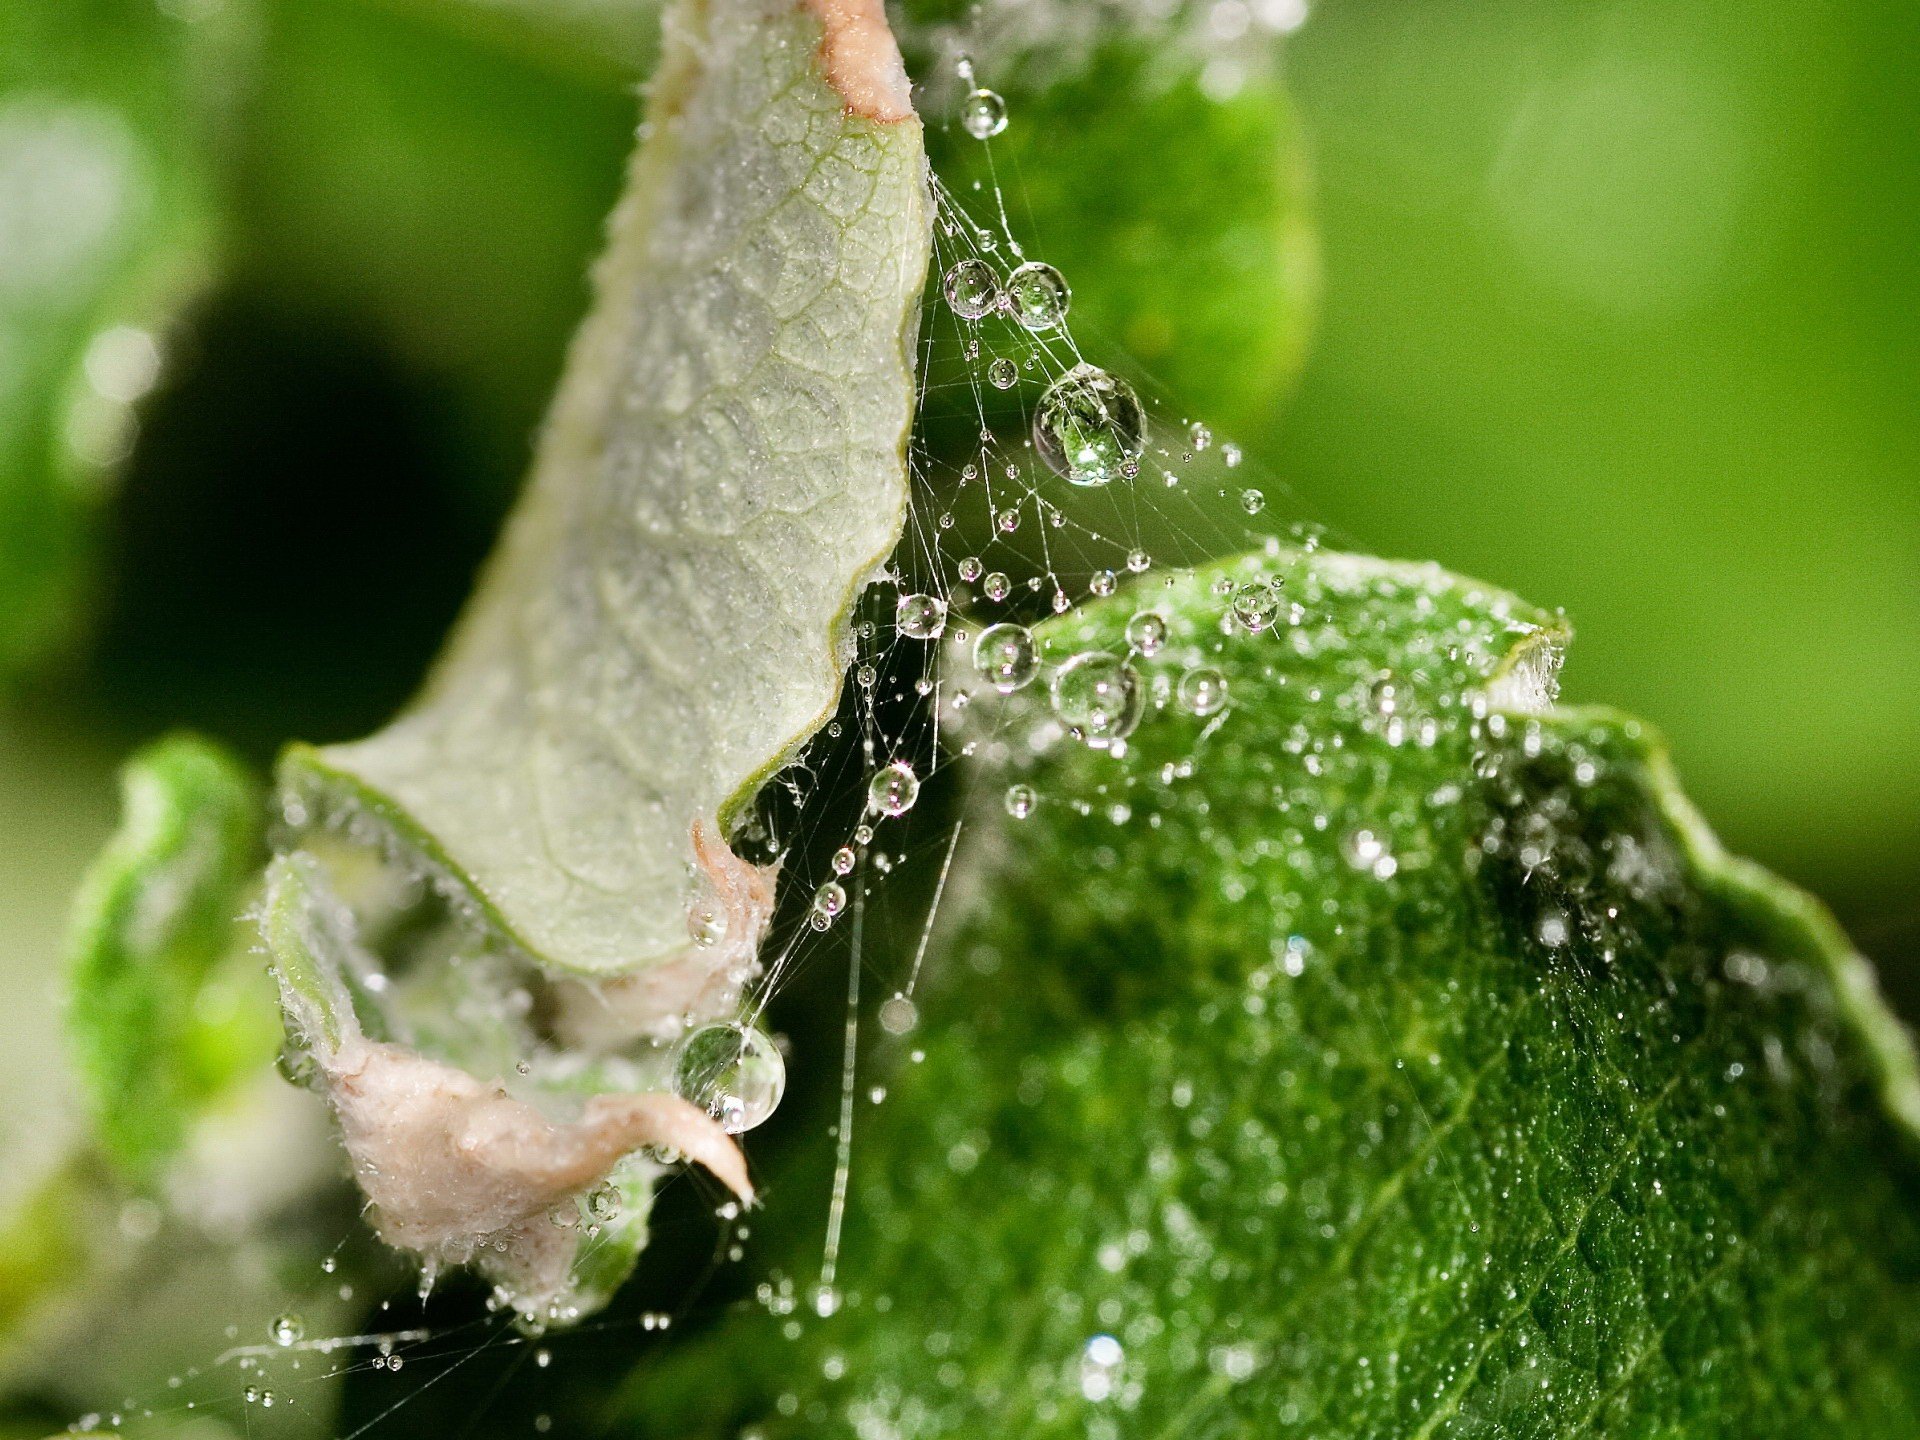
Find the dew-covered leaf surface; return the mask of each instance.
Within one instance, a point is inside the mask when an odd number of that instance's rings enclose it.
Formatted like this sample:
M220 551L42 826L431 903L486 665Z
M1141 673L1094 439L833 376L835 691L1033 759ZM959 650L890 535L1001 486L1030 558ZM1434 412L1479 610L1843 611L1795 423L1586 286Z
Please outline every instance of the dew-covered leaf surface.
M209 276L216 240L209 141L231 97L226 70L235 25L224 15L190 21L144 0L12 0L0 13L0 676L40 656L74 629L93 507L134 440L134 406L155 385L169 340L166 327Z
M888 554L904 520L913 330L929 241L919 121L855 116L819 71L820 25L806 10L776 1L682 8L669 23L671 53L653 94L651 139L641 148L598 275L597 307L576 342L525 499L424 693L393 726L367 741L291 756L289 784L334 792L315 803L372 812L466 887L498 929L543 964L600 975L652 965L686 950L697 863L693 825L716 827L826 719L842 681L851 597Z
M969 708L985 777L918 1031L892 1043L887 1099L858 1130L838 1309L822 1320L806 1302L818 1217L796 1214L790 1275L699 1342L634 1376L627 1433L643 1435L1302 1437L1909 1436L1920 1430L1920 1182L1913 1059L1844 941L1814 902L1723 853L1677 793L1657 740L1630 718L1550 707L1554 618L1436 569L1286 552L1137 588L1044 630L1049 669L1088 649L1124 658L1128 618L1149 607L1168 622L1158 653L1132 656L1146 710L1121 755L1058 736L1038 683L1002 707L981 696ZM1005 787L1030 785L1038 801L1024 820L1003 813Z

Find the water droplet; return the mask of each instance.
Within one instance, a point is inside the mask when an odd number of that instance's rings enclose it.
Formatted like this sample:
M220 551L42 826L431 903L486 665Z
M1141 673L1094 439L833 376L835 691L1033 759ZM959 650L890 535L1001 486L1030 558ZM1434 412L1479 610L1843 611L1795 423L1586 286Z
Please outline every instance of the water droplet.
M996 571L986 575L983 582L983 592L990 601L1004 601L1011 592L1011 582L1008 576L1001 572Z
M831 1285L822 1283L813 1287L809 1297L812 1310L821 1318L830 1318L840 1309L841 1299L839 1292Z
M863 689L872 689L877 682L878 673L875 667L869 663L864 663L856 669L855 676L857 684Z
M296 1313L286 1312L277 1316L270 1322L269 1331L270 1337L275 1344L282 1347L289 1347L295 1345L305 1336L305 1326L303 1318Z
M1018 368L1012 360L1002 357L994 360L988 367L988 379L995 388L1002 390L1009 390L1018 382Z
M1111 1335L1099 1334L1090 1338L1084 1346L1080 1362L1079 1385L1083 1397L1091 1402L1098 1403L1109 1399L1118 1387L1125 1356L1120 1342Z
M868 802L870 809L889 816L899 816L911 809L917 800L920 782L912 767L904 761L895 761L876 772L869 783Z
M897 602L895 620L897 631L906 637L919 640L929 640L937 638L944 632L947 618L947 604L942 598L922 593L907 593L900 596Z
M1345 837L1342 847L1347 860L1354 868L1371 873L1376 879L1387 880L1397 873L1398 863L1388 847L1384 838L1370 829L1355 829Z
M878 1017L882 1027L888 1034L899 1035L911 1031L918 1024L918 1011L913 1001L904 994L896 994L883 1002L879 1008Z
M1048 466L1078 486L1097 486L1111 483L1127 462L1137 462L1143 443L1146 419L1130 385L1106 372L1083 363L1059 376L1043 395L1035 411L1032 431L1035 448Z
M1151 610L1138 612L1128 622L1125 632L1126 638L1133 649L1143 656L1151 656L1159 650L1165 641L1167 626L1164 616Z
M1031 786L1017 782L1007 788L1004 801L1006 811L1012 818L1023 819L1032 814L1037 804L1038 796Z
M1105 748L1129 735L1140 718L1145 696L1134 668L1114 655L1098 651L1081 653L1066 662L1053 676L1050 689L1053 712L1075 737L1096 748Z
M810 911L817 929L824 929L845 910L848 896L843 886L833 881L826 881L816 890Z
M977 556L967 556L960 560L957 568L959 576L963 581L970 582L977 581L983 573L983 565Z
M1223 461L1228 468L1237 468L1243 460L1243 453L1240 447L1236 444L1230 442L1223 445L1221 453Z
M1225 707L1228 697L1228 684L1221 672L1210 667L1198 667L1188 671L1181 677L1177 689L1178 700L1182 707L1196 716L1205 717L1216 714Z
M727 922L723 908L712 898L704 898L697 901L690 907L687 918L688 933L693 942L703 948L708 948L720 942L725 937Z
M682 1044L675 1066L675 1090L684 1098L706 1110L729 1133L737 1134L760 1126L776 1110L782 1098L786 1080L784 1062L775 1043L756 1027L740 1022L711 1024L694 1032Z
M1213 433L1208 426L1200 422L1195 422L1188 428L1189 441L1194 451L1204 451L1211 446L1213 439Z
M1269 628L1278 612L1281 597L1265 582L1253 581L1235 591L1231 604L1232 613L1240 625L1250 633L1257 633Z
M1012 533L1017 530L1020 522L1019 510L1012 508L1000 510L995 518L996 527L1003 533Z
M1242 491L1240 497L1240 504L1244 512L1250 515L1257 515L1264 509L1266 501L1263 492L1256 488L1247 488Z
M853 869L857 858L855 851L851 847L843 846L834 852L832 859L832 867L835 873L841 875L846 875Z
M1129 552L1127 559L1127 568L1134 573L1144 573L1151 565L1151 558L1145 550L1135 549Z
M1008 277L1005 289L1007 307L1012 318L1028 330L1037 331L1055 328L1062 324L1070 307L1071 293L1065 278L1057 268L1043 262L1027 262L1016 268Z
M587 1213L591 1219L602 1224L609 1223L619 1218L623 1207L621 1193L612 1183L602 1183L587 1194L585 1198Z
M979 140L985 140L1001 133L1007 125L1007 113L1005 101L999 94L989 89L978 88L971 91L962 101L960 112L961 124L970 136Z
M986 262L976 259L966 259L957 263L946 272L943 281L943 292L953 313L966 320L977 320L995 311L1002 303L1002 290L998 276Z
M1102 569L1095 572L1089 579L1089 590L1095 596L1104 598L1113 595L1117 587L1117 578L1111 569Z
M987 627L977 639L973 652L974 664L983 677L997 690L1004 694L1023 688L1035 678L1039 667L1038 652L1030 632L1023 625L1002 623Z

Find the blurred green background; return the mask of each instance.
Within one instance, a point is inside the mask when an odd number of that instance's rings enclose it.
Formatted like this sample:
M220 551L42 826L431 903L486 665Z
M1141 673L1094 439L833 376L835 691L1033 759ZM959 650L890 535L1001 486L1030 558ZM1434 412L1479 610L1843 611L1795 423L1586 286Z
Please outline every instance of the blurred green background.
M1247 356L1210 342L1161 366L1186 412L1211 418L1294 496L1273 515L1328 522L1340 544L1437 560L1568 610L1578 629L1566 690L1643 713L1669 733L1692 795L1727 840L1832 902L1912 1017L1920 999L1920 108L1914 8L1891 0L1824 0L1764 12L1726 0L1327 0L1286 46L1284 61L1314 183L1322 300L1297 390L1244 371L1294 363L1287 343ZM38 657L18 668L0 714L0 1151L14 1176L57 1147L70 1113L56 1043L59 931L72 884L112 821L112 766L134 742L177 724L209 729L263 762L287 735L327 740L370 728L404 697L456 607L520 476L634 132L632 37L615 4L452 0L33 0L0 24L0 201L35 155L17 143L23 106L77 96L123 115L135 178L102 284L60 310L0 288L18 323L0 352L0 464L48 473L102 553L79 590L35 587L47 553L0 544L0 601L34 613ZM70 389L102 327L150 315L170 363L87 474L29 450L21 376ZM1134 119L1138 173L1111 169L1125 102L1045 135L1055 163L1148 202L1148 239L1200 234L1237 199L1167 161L1194 136L1150 106ZM1200 334L1219 318L1293 330L1206 271L1173 276ZM1284 255L1286 295L1311 288L1305 248ZM1073 272L1077 303L1098 309L1101 274ZM0 504L17 542L43 516Z

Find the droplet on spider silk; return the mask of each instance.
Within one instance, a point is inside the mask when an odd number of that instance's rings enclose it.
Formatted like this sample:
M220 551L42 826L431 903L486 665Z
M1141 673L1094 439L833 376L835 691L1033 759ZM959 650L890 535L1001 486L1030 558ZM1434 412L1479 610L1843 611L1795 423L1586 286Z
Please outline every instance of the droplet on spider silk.
M810 923L816 931L825 931L845 909L847 901L846 889L836 881L827 881L816 890L809 914Z
M782 1100L786 1079L784 1062L774 1041L758 1028L738 1021L706 1025L685 1038L675 1064L675 1089L680 1096L703 1109L729 1133L740 1133L757 1127L772 1115Z
M1076 738L1095 748L1106 748L1130 734L1140 720L1145 694L1134 669L1115 655L1096 651L1083 653L1067 661L1053 676L1049 693L1055 715Z
M1016 268L1008 277L1005 288L1007 308L1011 317L1027 330L1038 331L1056 328L1063 323L1071 303L1071 292L1065 278L1057 268L1043 262L1027 262Z
M868 786L868 803L871 810L889 816L897 817L912 809L918 797L920 782L912 767L904 761L895 761L876 772Z
M993 360L988 369L988 379L995 388L1002 390L1010 389L1018 382L1018 368L1011 359L1003 357Z
M882 1028L889 1034L900 1035L911 1031L918 1023L918 1011L913 1001L904 994L896 994L882 1003L878 1012L878 1018Z
M959 561L957 569L960 579L967 582L973 582L980 579L984 568L982 563L977 556L966 556Z
M269 1326L269 1335L274 1344L284 1348L297 1344L305 1336L305 1323L301 1316L290 1311L274 1317Z
M1257 515L1265 508L1266 500L1263 492L1256 488L1247 488L1242 491L1240 497L1241 508L1249 515Z
M1015 783L1007 788L1004 799L1004 806L1009 816L1016 819L1024 819L1032 814L1038 802L1037 792L1032 787L1023 783Z
M1231 603L1231 611L1236 621L1249 633L1259 633L1270 626L1278 613L1281 597L1265 582L1254 581L1242 586L1234 593Z
M1204 718L1216 714L1226 706L1228 695L1228 685L1225 677L1217 670L1210 667L1199 667L1185 672L1177 685L1177 695L1180 705L1193 714Z
M1136 395L1127 383L1096 367L1080 364L1062 375L1046 390L1035 410L1031 433L1037 452L1050 468L1078 486L1104 486L1123 473L1124 466L1137 463L1143 447L1145 419Z
M992 267L979 259L965 259L952 266L943 278L943 294L955 314L966 320L977 320L993 312L1002 304L1002 291L999 279Z
M1089 592L1097 597L1103 598L1113 595L1117 587L1117 577L1112 570L1103 568L1094 572L1089 579Z
M947 616L947 604L942 598L922 593L909 593L900 595L896 607L895 621L897 632L909 638L923 640L936 639L945 631Z
M1190 446L1195 452L1204 451L1210 447L1213 441L1213 434L1208 426L1200 422L1194 422L1189 428L1188 434Z
M1007 109L1005 101L997 92L984 88L976 88L966 95L961 103L960 118L962 126L976 140L986 140L1003 132L1007 123Z
M1165 618L1156 611L1140 611L1131 618L1126 627L1125 634L1130 646L1143 656L1151 656L1158 652L1166 639L1167 625Z
M990 601L1004 601L1011 592L1012 586L1009 577L1002 572L995 571L987 574L983 581L983 591Z
M1039 666L1038 652L1031 634L1023 625L1002 623L987 627L976 640L973 652L974 664L982 676L999 692L1006 694L1023 688L1036 677Z
M852 871L857 861L856 853L851 846L842 846L834 852L831 862L832 868L836 874L844 876Z

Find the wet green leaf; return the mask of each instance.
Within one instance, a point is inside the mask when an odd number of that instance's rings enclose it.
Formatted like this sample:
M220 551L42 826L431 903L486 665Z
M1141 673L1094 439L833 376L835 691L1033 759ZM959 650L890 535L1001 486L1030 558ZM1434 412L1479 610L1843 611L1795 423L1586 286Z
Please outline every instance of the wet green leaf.
M703 1344L634 1379L638 1434L873 1435L1460 1437L1912 1435L1920 1424L1920 1101L1912 1053L1844 939L1813 901L1722 851L1679 794L1658 741L1631 718L1550 704L1559 623L1507 596L1431 568L1284 552L1138 588L1045 631L1052 664L1089 649L1123 656L1129 614L1151 605L1170 622L1165 648L1134 660L1148 704L1122 754L1064 739L1032 691L982 734L1004 736L1012 770L982 783L964 891L977 897L940 945L942 969L881 1108L857 1134L839 1313L819 1321L805 1307L818 1214L796 1215L801 1303L793 1315L734 1314ZM1217 669L1229 703L1203 716L1192 707L1195 668ZM1028 819L1005 816L1001 788L1011 779L1039 795Z
M99 1145L133 1179L150 1183L182 1141L202 1101L219 1090L242 1061L259 1058L203 999L210 974L229 951L261 858L261 799L242 764L208 740L182 735L161 740L132 757L122 773L122 825L89 873L76 901L70 940L68 1032Z

